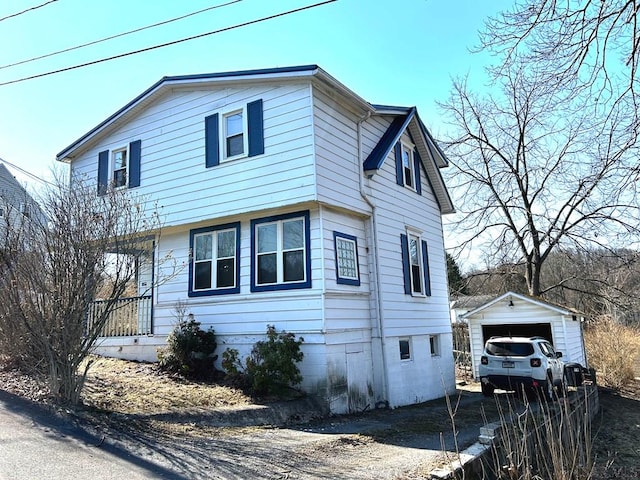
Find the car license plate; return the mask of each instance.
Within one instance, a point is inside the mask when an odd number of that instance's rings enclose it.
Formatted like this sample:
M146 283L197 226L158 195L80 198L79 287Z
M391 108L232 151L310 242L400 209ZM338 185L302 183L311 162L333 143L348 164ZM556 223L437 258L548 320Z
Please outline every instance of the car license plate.
M512 361L503 361L502 363L502 367L505 368L514 368L515 366L514 362Z

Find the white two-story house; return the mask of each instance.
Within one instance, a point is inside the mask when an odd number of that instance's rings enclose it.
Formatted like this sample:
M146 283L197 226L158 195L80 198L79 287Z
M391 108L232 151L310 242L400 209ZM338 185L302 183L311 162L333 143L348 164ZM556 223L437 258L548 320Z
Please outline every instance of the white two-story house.
M140 297L135 299L140 319L136 327L119 333L117 328L101 339L98 350L102 354L153 361L174 325L173 309L178 302L184 302L204 328L214 327L220 351L229 346L239 349L243 358L255 342L265 338L267 323L303 338L302 389L324 399L332 412L350 412L383 405L394 407L438 398L455 388L445 257L441 216L454 210L439 170L448 162L414 108L371 105L319 67L309 66L165 77L59 153L57 159L70 165L73 178L91 178L99 196L109 188L127 189L158 203L164 224L161 235L149 242L149 261L140 268ZM185 267L167 281L157 281L158 261L169 253Z

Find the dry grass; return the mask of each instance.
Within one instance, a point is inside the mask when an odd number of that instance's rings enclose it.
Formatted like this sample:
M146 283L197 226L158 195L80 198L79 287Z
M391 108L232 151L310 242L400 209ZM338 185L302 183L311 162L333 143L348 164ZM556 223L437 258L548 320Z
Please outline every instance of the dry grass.
M184 412L196 412L212 408L228 407L249 404L252 400L240 390L229 386L191 381L175 376L171 376L159 369L158 364L141 363L101 357L93 357L82 399L85 405L101 410L124 414L150 414Z
M598 384L618 390L631 383L638 374L638 358L640 354L640 334L637 330L604 318L588 327L585 332L585 340L589 366L596 369L597 373Z

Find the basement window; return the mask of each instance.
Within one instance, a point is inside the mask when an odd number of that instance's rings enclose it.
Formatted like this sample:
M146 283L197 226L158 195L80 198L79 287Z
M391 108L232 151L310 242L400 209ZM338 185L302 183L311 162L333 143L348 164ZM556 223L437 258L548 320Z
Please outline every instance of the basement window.
M406 338L401 338L403 339L399 339L399 345L400 359L403 360L410 360L411 358L410 339Z

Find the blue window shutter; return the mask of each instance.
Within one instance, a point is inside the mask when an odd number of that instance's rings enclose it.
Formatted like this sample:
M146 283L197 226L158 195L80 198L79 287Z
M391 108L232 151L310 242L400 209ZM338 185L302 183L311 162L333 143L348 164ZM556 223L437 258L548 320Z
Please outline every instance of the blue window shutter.
M218 113L205 117L205 158L206 168L207 168L219 165L219 119Z
M262 99L247 103L248 144L248 157L264 154L264 137L263 114L263 103Z
M431 296L430 277L429 266L428 251L427 242L422 239L422 249L423 269L424 273L425 295L427 296Z
M396 170L396 179L398 185L404 186L403 168L402 161L402 147L400 142L397 142L395 146Z
M401 245L402 259L404 282L404 288L405 294L411 294L411 278L409 258L408 238L406 234L401 234Z
M420 195L422 195L421 182L421 158L416 149L414 152L414 164L415 182L416 192Z
M131 188L140 186L141 150L141 140L137 140L130 143L129 148L130 161L129 166L129 182L128 187Z
M98 158L98 180L97 191L98 195L105 195L107 191L108 185L109 154L108 150L99 153Z

